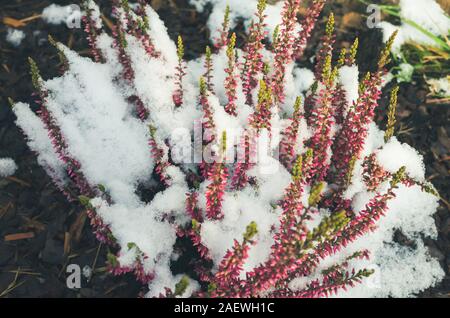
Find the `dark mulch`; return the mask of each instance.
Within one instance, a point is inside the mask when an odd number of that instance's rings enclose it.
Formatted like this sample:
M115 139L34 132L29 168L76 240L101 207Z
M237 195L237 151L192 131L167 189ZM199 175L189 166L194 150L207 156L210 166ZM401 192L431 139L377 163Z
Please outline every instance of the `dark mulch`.
M48 34L82 54L86 54L87 45L81 30L69 30L62 26L50 26L37 19L23 28L27 35L26 39L18 49L5 42L6 30L4 25L0 24L0 157L12 157L20 167L13 178L0 179L0 297L137 297L142 288L131 275L115 277L105 272L105 264L107 248L98 243L93 235L90 227L79 206L68 203L54 186L44 171L37 163L35 155L29 150L23 136L14 123L15 119L7 103L7 96L19 101L31 102L32 87L28 72L27 57L32 56L41 68L44 79L57 75L57 56L46 40ZM398 115L398 137L418 149L425 158L428 179L432 181L444 198L448 199L449 150L450 145L448 121L449 105L427 105L426 100L427 91L420 80L415 83L402 85ZM197 57L208 43L208 32L205 26L207 14L199 14L187 5L187 0L161 1L166 4L158 10L174 40L179 33L185 38L187 59ZM439 259L448 276L440 285L421 294L426 297L436 297L449 296L450 286L450 220L447 206L442 202L435 218L440 233L437 241L427 240L431 254ZM338 43L349 44L354 36L359 35L362 42L359 63L364 71L372 68L380 47L380 33L374 29L363 31L344 29ZM39 13L51 3L66 4L76 3L80 1L54 1L14 0L0 2L0 17L25 18ZM66 268L67 264L79 264L82 268L86 266L95 270L90 280L83 278L81 290L71 290L66 287ZM34 238L7 242L4 240L5 234L34 233ZM385 120L386 95L376 117L382 126ZM109 12L108 0L99 1L105 14ZM338 5L333 8L338 15L346 10ZM310 45L314 48L318 40L316 36Z

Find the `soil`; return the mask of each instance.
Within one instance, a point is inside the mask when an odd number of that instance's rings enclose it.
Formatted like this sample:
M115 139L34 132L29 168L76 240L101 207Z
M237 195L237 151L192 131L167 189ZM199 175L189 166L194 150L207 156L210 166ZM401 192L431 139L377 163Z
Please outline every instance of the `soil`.
M28 149L24 137L14 123L15 118L7 104L7 97L33 104L31 79L28 73L27 57L33 57L41 69L44 79L57 75L58 56L47 40L48 34L83 55L88 55L87 44L82 30L45 24L41 19L35 19L21 29L26 33L26 39L17 49L5 41L7 30L5 24L0 24L0 158L12 157L20 167L13 177L0 179L0 297L139 297L142 286L130 275L116 277L106 272L105 263L108 249L96 240L81 207L67 202L66 198L58 191L44 171L37 163L35 155ZM450 141L449 136L449 105L428 103L427 90L421 78L412 83L401 85L398 112L397 135L402 142L406 142L415 148L424 156L428 180L432 181L443 198L435 217L439 233L438 240L425 239L431 254L439 260L446 273L444 280L437 286L421 293L421 297L450 297L450 220L447 203L449 190L448 182ZM206 25L208 10L201 14L188 5L186 0L152 1L174 40L180 33L185 40L187 59L193 59L203 52L209 37ZM372 69L381 47L381 35L379 30L358 29L351 26L339 30L338 43L349 46L355 36L360 36L361 46L358 62L363 72ZM52 3L66 5L80 2L74 1L0 0L0 16L21 19L41 13L44 8ZM67 264L78 264L87 271L93 271L89 279L83 276L82 289L72 290L66 287ZM338 27L348 9L341 0L334 5L328 6L323 16L332 9L336 14ZM387 96L383 96L382 102L377 112L377 122L384 128L386 115ZM8 240L7 234L28 233L34 237L17 240ZM109 0L98 1L106 17L110 11ZM305 56L311 55L319 40L315 35ZM407 238L398 233L398 240L407 244ZM239 38L244 37L242 26L238 26ZM324 21L322 17L319 30L323 29ZM300 63L310 66L306 59ZM389 85L385 91L390 92Z

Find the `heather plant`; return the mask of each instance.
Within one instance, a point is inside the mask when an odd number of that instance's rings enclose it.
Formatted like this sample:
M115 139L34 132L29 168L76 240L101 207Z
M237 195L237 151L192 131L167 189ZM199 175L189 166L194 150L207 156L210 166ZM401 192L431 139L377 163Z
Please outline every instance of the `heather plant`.
M41 79L37 64L30 58L31 73L38 110L34 113L28 104L11 102L17 120L38 160L69 200L81 203L87 211L98 239L109 245L108 267L113 274L132 272L147 288L146 297L251 297L410 296L438 282L444 276L438 261L430 257L421 237L437 235L432 216L438 204L438 194L426 180L422 157L413 149L394 138L397 88L392 91L386 133L372 121L378 104L395 32L381 51L377 69L360 77L356 60L358 40L350 48L335 52L334 18L331 13L317 53L315 71L298 68L296 61L301 57L325 1L313 0L305 19L299 19L300 0L286 0L283 4L281 23L272 36L266 29L266 0L260 0L246 41L239 50L226 13L217 41L201 58L191 61L184 60L184 45L190 40L179 37L176 44L169 37L163 23L153 9L142 0L137 8L131 9L126 0L114 1L115 27L111 35L103 31L99 8L90 0L84 6L84 24L93 59L83 58L60 43L53 42L62 62L61 76L48 80ZM414 247L401 245L393 239L397 230L414 242Z

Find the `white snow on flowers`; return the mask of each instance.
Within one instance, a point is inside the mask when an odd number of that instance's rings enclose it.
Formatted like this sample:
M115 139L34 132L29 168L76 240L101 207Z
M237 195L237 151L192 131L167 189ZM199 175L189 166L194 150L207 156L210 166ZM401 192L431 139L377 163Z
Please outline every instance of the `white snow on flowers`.
M14 174L17 169L17 166L13 159L9 158L0 158L0 177L8 177Z
M217 39L219 37L227 5L230 7L230 27L234 28L241 19L244 23L247 31L257 11L257 0L230 0L226 1L220 0L190 0L190 4L194 5L197 11L203 12L208 4L212 5L212 11L208 19L208 27L211 33L211 40ZM281 24L281 13L283 4L283 0L273 5L268 5L266 11L267 17L266 24L267 24L266 28L270 35L273 33L277 25Z
M417 27L411 24L411 22L417 25L433 35L445 38L450 33L450 18L435 0L400 0L400 17L404 20L400 26L396 26L388 22L381 22L380 25L384 32L384 40L386 41L395 30L399 31L398 35L392 48L393 52L400 53L400 49L403 44L407 42L414 42L433 46L437 45L434 39L420 31Z
M173 248L176 238L176 227L190 221L185 212L185 193L189 191L185 173L194 166L188 162L167 170L172 182L168 188L156 194L151 203L142 202L136 194L138 184L150 182L154 164L148 144L148 124L155 126L158 141L168 140L172 149L192 149L191 138L195 121L201 120L202 114L198 101L198 80L203 71L204 56L188 63L187 75L184 80L184 105L176 110L172 101L177 63L176 46L169 38L166 28L153 9L147 6L153 43L160 54L159 58L150 59L139 42L127 35L127 53L130 57L135 74L133 86L116 80L121 76L122 68L112 44L112 38L105 33L99 36L97 43L105 58L105 64L95 63L62 46L70 67L63 76L46 81L43 86L50 92L47 105L66 139L69 153L80 162L84 174L92 185L102 184L111 194L112 204L97 197L91 202L105 223L109 225L121 249L118 260L122 266L131 265L136 257L136 248L126 248L131 241L148 257L142 260L145 272L157 274L155 280L151 281L148 296L158 296L166 287L173 288L180 278L170 272L170 260L177 257ZM368 249L373 253L370 261L353 261L355 268L369 267L375 270L375 278L346 292L341 292L336 296L379 297L393 296L397 297L410 296L438 282L444 274L437 260L431 258L422 241L423 236L436 238L436 229L432 217L437 207L437 198L415 186L409 188L402 186L395 190L396 198L389 202L389 211L380 220L376 231L362 237L338 253L325 259L312 277L293 280L291 288L296 288L320 275L320 270L360 249ZM258 225L257 244L251 247L249 258L245 263L243 275L268 258L273 240L273 228L279 224L280 209L277 205L291 179L290 174L273 155L278 141L276 133L261 151L269 154L265 161L258 162L249 172L259 186L226 193L223 202L224 219L204 222L201 229L202 242L209 249L216 268L234 239L240 240L248 224L254 220ZM365 145L364 156L376 152L378 161L388 171L393 172L404 165L411 176L423 182L425 173L423 159L415 150L393 138L385 145L382 131L372 122ZM18 103L13 107L19 125L27 136L30 148L37 153L39 162L61 187L65 183L64 168L53 148L42 123L26 104ZM244 97L238 88L238 118L221 111L227 101L223 85L226 58L223 49L213 56L215 96L208 98L215 113L218 132L244 127L251 109L243 103ZM273 132L286 126L285 114L292 113L293 101L313 83L312 71L298 68L292 64L288 66L286 103L279 112L274 111L272 123ZM356 165L352 184L346 194L356 211L361 211L375 194L368 191L361 179L361 160ZM338 78L346 92L347 99L352 102L357 98L358 68L343 67ZM137 119L126 97L136 95L149 107L150 117L146 123ZM415 242L416 248L402 246L393 241L393 233L398 230ZM302 150L304 141L312 135L304 119L301 123L297 148ZM206 205L205 196L208 180L199 185L199 206L204 209ZM251 8L245 8L247 1L229 1L232 8L240 3L245 10L254 12L254 1L248 1ZM175 131L187 130L189 138L174 137ZM330 212L324 209L310 225L317 224L320 217ZM193 281L186 297L199 286ZM262 130L261 141L268 136L267 130ZM265 60L272 61L270 53L266 51ZM379 191L384 192L387 185L381 185ZM239 141L230 141L229 149ZM199 5L207 1L192 1ZM303 197L307 201L309 188Z

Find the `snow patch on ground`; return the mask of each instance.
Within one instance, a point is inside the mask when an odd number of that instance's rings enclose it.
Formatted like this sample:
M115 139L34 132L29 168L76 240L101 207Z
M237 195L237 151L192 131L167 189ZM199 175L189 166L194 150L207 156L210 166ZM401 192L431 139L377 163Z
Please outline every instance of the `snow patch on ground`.
M24 32L20 30L11 28L8 27L7 30L6 41L16 47L20 46L22 42L25 38L26 36Z
M9 158L0 158L0 177L8 177L12 175L16 172L17 168L17 166L13 159Z
M72 5L62 6L56 4L52 4L45 8L42 12L42 18L46 23L56 25L63 24L67 24L76 21L80 21L81 17L81 12L80 7L76 5Z

